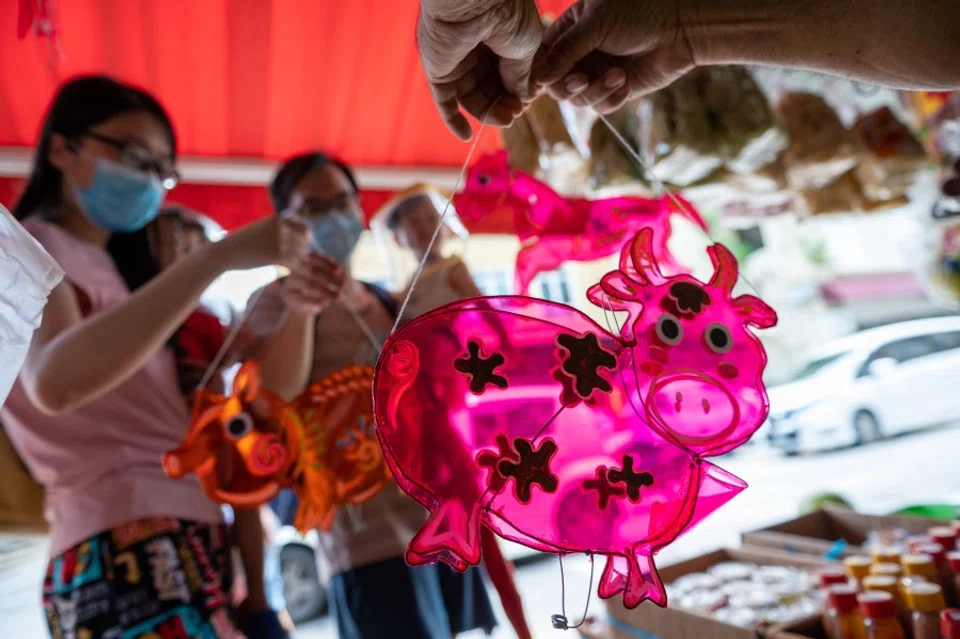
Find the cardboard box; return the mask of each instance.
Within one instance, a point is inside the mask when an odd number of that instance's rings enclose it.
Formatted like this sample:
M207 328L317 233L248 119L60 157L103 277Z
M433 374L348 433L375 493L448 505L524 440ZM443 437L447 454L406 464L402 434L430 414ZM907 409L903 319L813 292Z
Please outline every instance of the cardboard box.
M707 615L676 608L661 608L649 602L645 602L633 610L624 609L621 598L617 597L606 601L609 619L608 630L610 639L754 639L764 635L756 630L729 625ZM784 553L765 549L745 549L735 550L719 550L679 563L660 568L659 572L664 584L668 584L687 574L704 571L716 564L726 561L736 561L767 565L792 566L814 570L831 563L816 557ZM780 628L771 628L769 632L777 632Z
M868 515L839 507L827 505L816 512L763 529L742 534L742 544L746 546L772 549L793 554L797 553L822 557L835 548L837 540L846 540L847 545L843 552L843 556L863 553L862 546L871 531L903 529L912 534L923 534L931 527L943 524L934 520L905 516L886 516Z
M821 620L809 620L802 623L789 626L779 630L769 637L772 639L830 639Z

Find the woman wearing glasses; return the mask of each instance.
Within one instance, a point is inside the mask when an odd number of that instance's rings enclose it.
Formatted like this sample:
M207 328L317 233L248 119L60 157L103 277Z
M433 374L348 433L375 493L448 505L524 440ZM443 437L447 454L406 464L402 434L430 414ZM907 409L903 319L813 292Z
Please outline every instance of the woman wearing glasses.
M309 231L301 221L269 218L188 254L132 293L125 280L138 256L110 249L111 235L139 230L155 218L166 191L177 183L175 133L163 108L146 93L102 76L75 79L60 87L43 124L32 173L14 213L64 269L67 278L52 293L19 378L1 412L5 429L30 471L46 488L45 513L51 525L51 558L43 585L43 599L50 632L54 637L197 636L238 636L229 597L229 558L220 508L206 498L195 478L167 479L160 466L161 453L178 445L188 426L189 408L179 388L170 338L196 307L200 294L222 271L277 264L295 268L309 246Z

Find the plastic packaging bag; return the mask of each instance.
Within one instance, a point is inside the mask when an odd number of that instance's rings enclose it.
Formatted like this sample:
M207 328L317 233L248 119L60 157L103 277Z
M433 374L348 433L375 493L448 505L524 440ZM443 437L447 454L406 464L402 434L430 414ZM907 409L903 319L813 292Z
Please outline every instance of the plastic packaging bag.
M703 69L697 72L708 119L712 124L720 153L729 169L737 173L753 173L774 162L788 145L787 135L777 126L767 98L749 71L745 68L733 66L723 66Z
M898 120L889 107L883 107L858 118L853 127L854 132L866 151L861 162L856 169L856 175L863 188L864 195L872 201L884 201L905 195L920 173L927 167L929 160L921 144L904 124Z
M597 190L607 187L615 187L633 184L644 184L646 180L614 134L602 120L596 119L590 131L590 145L591 153L589 164L590 185L592 189ZM627 106L608 116L609 121L625 138L630 141L631 135L630 131L632 118L631 108Z
M63 273L59 266L34 238L20 225L6 209L0 206L0 403L5 399L24 361L33 333L40 323L43 308L50 292L62 279Z
M852 133L843 126L837 114L820 96L807 93L787 93L781 100L778 109L781 121L789 136L791 143L784 155L788 185L797 190L818 189L832 183L856 166L860 159L860 150Z
M638 121L637 134L641 155L660 180L678 186L689 186L707 177L722 165L722 159L717 151L708 119L694 79L688 76L639 102L637 112Z

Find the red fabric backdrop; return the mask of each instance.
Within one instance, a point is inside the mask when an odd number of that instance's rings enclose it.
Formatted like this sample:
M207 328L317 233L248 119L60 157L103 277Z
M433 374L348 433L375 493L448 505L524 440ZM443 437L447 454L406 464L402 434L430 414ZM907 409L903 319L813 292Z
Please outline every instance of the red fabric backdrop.
M30 146L34 140L43 111L60 79L79 73L105 72L152 90L170 110L178 131L182 155L281 158L306 149L323 148L358 164L408 166L459 166L469 148L446 131L432 104L416 51L415 24L419 2L410 0L58 0L63 58L55 71L50 69L48 51L32 36L20 41L16 36L18 1L0 1L0 23L3 35L0 48L0 146ZM479 150L488 150L499 145L496 131L487 130ZM571 0L539 0L544 11L557 12Z
M81 73L105 72L148 89L160 97L175 121L182 155L229 158L252 157L280 159L307 149L322 148L358 165L459 167L469 148L445 129L432 103L416 51L415 30L418 0L58 0L62 60L53 68L46 45L31 35L22 41L16 37L18 1L0 0L0 147L27 147L33 145L44 110L60 80ZM269 211L263 188L227 186L183 185L170 197L209 213L231 227ZM0 201L9 206L15 198L16 184L0 178ZM573 0L539 0L542 12L556 14ZM477 153L499 147L498 133L486 129ZM365 208L370 213L390 194L365 192Z

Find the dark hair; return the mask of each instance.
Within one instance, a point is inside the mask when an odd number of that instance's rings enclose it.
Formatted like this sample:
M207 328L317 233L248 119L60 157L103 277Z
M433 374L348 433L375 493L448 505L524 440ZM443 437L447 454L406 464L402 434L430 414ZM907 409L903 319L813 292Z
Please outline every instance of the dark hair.
M172 159L176 160L176 136L170 118L157 100L144 91L122 83L103 75L77 77L61 85L47 111L39 136L32 171L22 194L14 208L15 217L21 220L49 208L58 206L62 200L62 173L49 162L49 152L52 135L57 133L69 139L77 139L94 126L120 114L142 111L154 116L168 134L172 152Z
M389 230L395 231L398 227L403 216L416 206L425 201L432 204L430 196L424 193L418 193L402 200L395 205L387 217L386 224Z
M359 191L359 187L352 169L344 162L321 151L316 151L295 156L285 161L276 174L269 188L270 197L275 210L278 213L287 209L294 190L298 182L309 173L315 169L331 164L337 167L344 173L355 193Z

